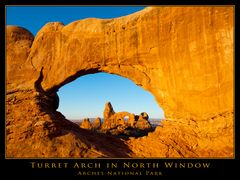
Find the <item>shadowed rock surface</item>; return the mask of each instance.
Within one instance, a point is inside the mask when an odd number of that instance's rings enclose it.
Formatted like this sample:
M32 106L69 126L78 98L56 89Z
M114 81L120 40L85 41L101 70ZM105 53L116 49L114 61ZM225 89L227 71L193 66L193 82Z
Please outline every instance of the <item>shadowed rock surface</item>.
M58 22L48 23L39 31L35 37L26 29L15 26L7 26L6 31L7 83L6 102L6 157L13 157L233 157L233 38L233 7L191 7L150 7L130 15L113 19L99 19L91 18L73 22L66 26ZM127 141L85 130L66 120L62 114L55 110L58 106L57 89L81 76L98 72L105 72L119 75L130 79L136 84L153 94L159 105L164 109L166 120L153 132L142 138L131 138ZM108 110L107 116L111 115L111 109Z

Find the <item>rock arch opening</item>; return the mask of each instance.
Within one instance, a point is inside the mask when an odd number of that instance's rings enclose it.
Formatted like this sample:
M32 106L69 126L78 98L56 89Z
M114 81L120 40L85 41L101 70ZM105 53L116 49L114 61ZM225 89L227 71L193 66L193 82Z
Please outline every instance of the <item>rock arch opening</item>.
M146 91L132 82L131 80L114 74L110 74L103 72L98 72L100 73L87 74L67 83L58 90L59 104L57 111L61 112L67 119L76 123L82 128L86 129L97 130L95 125L98 124L98 129L100 129L99 120L102 125L102 129L116 129L111 131L111 134L119 134L125 130L129 135L133 135L134 127L141 129L141 130L145 136L148 132L154 130L156 126L160 125L160 121L164 118L164 113L162 108L160 108L152 94ZM115 114L111 118L105 114L107 106L105 106L108 101L111 105L111 111ZM108 119L111 119L111 125L107 124ZM135 131L135 136L137 136Z
M125 115L127 116L124 116L124 120L126 123L129 119L129 116Z

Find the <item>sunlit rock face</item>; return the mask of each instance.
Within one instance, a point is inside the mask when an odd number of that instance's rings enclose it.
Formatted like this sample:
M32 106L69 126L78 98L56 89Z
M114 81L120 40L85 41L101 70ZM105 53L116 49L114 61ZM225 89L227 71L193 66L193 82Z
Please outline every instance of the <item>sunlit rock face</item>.
M124 17L103 20L94 18L77 21L65 26L61 23L57 22L46 24L37 34L35 38L29 31L23 28L14 26L8 26L6 37L7 74L6 111L7 157L233 157L233 25L233 7L208 7L150 7L136 13ZM164 110L166 119L158 129L146 137L125 141L103 135L97 135L85 130L66 120L62 114L55 111L59 103L55 92L64 85L83 75L98 72L104 72L116 74L130 79L135 83L154 95L158 103Z
M92 130L93 128L93 127L89 119L90 118L86 118L85 120L84 118L80 125L80 128Z

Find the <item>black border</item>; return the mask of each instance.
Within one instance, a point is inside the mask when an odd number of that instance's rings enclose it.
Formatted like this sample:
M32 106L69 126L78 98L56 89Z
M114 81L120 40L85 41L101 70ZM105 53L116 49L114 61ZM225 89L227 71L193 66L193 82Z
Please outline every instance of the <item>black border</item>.
M239 5L236 0L190 0L186 1L182 0L150 0L148 1L118 0L110 2L95 0L85 0L85 2L69 0L66 1L62 0L43 0L39 1L27 0L16 1L12 0L5 0L0 2L1 4L0 14L1 18L1 24L3 28L1 28L1 40L0 38L1 46L1 63L2 72L0 70L2 87L5 87L5 15L5 5L235 5L235 94L234 92L235 98L235 159L126 159L130 162L159 162L160 166L165 162L182 162L180 163L188 162L192 163L199 162L207 162L211 163L211 168L207 169L199 168L201 169L168 169L160 168L164 176L175 176L179 178L180 176L195 177L207 177L205 176L221 177L225 175L231 177L238 174L236 168L239 167L240 148L239 150L239 125L237 107L237 103L239 102L238 87L237 80L237 75L240 71L238 70L239 48ZM7 177L15 176L19 178L22 177L66 177L75 176L80 179L84 176L76 176L75 169L70 168L64 169L37 169L31 168L30 162L59 162L73 164L76 162L100 162L104 166L110 162L118 162L119 164L123 163L124 159L31 159L5 159L5 125L4 121L5 113L5 88L1 88L2 91L0 104L1 108L1 117L2 122L0 124L1 137L0 142L1 143L0 150L0 155L1 171L0 176ZM110 178L114 178L116 176L109 176ZM121 171L121 168L117 169Z
M34 1L30 0L23 0L19 1L15 0L3 0L4 4L11 5L19 5L19 4L23 5L34 4L34 3L40 5L90 5L230 5L237 4L237 0L145 0L147 1L141 0L108 0L101 0L103 1L95 0L78 0L80 1L74 0L42 0L38 2L37 1L37 0Z

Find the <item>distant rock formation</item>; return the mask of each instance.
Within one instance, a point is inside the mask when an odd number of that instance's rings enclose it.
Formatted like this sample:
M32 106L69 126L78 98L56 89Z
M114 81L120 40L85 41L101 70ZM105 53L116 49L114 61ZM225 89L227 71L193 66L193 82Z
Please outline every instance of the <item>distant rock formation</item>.
M101 125L101 118L99 117L97 117L93 122L92 124L93 130L96 130L100 129Z
M147 113L145 112L142 113L138 116L134 117L136 118L136 122L135 127L138 129L148 131L149 129L149 132L152 128L152 127L149 121L148 122L149 117Z
M147 132L151 131L152 127L149 121L148 122L149 117L147 113L145 112L141 113L139 116L128 112L121 112L115 113L111 103L107 102L105 106L104 113L104 120L103 124L101 128L102 132L109 133L113 135L117 135L136 136L142 136L147 134Z
M111 119L111 116L115 114L115 113L112 106L110 102L107 102L105 106L104 113L103 111L104 120L103 127L101 128L106 129L108 129L113 128L111 127L115 125L112 123L110 117Z
M148 120L149 118L148 114L146 112L142 112L141 114L140 112L140 116L142 117L142 119Z
M104 113L104 119L106 119L110 117L114 114L115 114L115 112L110 102L107 102L105 106Z
M86 118L85 120L84 118L80 125L81 128L86 129L92 130L93 128L93 127L89 119L90 118Z

